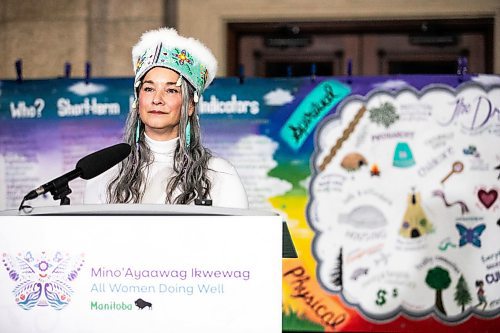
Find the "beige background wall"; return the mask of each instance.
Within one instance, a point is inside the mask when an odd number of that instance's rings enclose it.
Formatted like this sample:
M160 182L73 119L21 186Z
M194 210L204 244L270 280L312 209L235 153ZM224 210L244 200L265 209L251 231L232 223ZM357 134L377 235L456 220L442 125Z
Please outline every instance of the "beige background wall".
M143 1L133 0L0 0L0 78L16 78L14 63L20 57L23 61L23 74L25 78L42 78L63 76L64 72L64 62L69 61L72 65L72 76L83 76L85 72L85 61L92 62L92 76L132 76L131 48L143 31L162 26L164 21L164 1L160 0Z
M84 76L85 61L92 62L92 75L112 77L133 75L130 57L131 48L143 31L165 25L172 14L167 11L176 3L176 22L180 32L200 39L213 50L220 63L218 76L224 76L226 72L226 22L355 20L456 18L491 17L495 18L494 72L500 75L500 2L496 0L418 0L410 2L406 0L199 0L7 0L0 0L0 79L15 78L14 62L19 58L23 58L24 78L40 78L57 77L63 75L65 61L72 62L72 77Z

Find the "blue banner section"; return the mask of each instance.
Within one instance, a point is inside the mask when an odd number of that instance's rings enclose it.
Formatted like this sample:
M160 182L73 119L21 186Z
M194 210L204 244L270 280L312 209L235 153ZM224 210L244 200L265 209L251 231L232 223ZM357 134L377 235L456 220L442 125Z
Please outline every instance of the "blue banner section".
M59 79L55 80L47 80L25 81L18 83L14 81L3 81L0 88L3 92L4 97L0 104L0 120L15 119L41 119L82 118L125 117L130 107L131 92L130 88L133 83L132 79L117 79L113 80L103 79L97 79L87 84L83 81L78 80Z
M295 150L299 149L310 134L311 134L315 127L326 114L351 92L349 87L335 80L329 80L322 82L306 96L284 125L280 132L282 138Z

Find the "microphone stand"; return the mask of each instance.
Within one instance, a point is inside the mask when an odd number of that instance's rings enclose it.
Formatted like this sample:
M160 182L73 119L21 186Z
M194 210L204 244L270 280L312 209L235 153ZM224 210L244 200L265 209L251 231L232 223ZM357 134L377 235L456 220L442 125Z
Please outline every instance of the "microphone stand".
M72 192L68 184L73 179L80 177L86 180L90 179L106 171L127 157L130 154L131 146L125 143L121 143L93 153L84 157L77 162L75 169L31 191L25 195L19 207L19 211L32 207L23 205L25 201L34 199L40 195L50 192L53 196L54 200L60 200L60 205L69 205L70 203L68 196ZM103 160L103 164L100 166L100 160Z
M68 196L72 191L69 187L69 181L70 181L80 176L82 172L80 168L76 168L76 169L63 175L63 176L57 178L48 183L43 185L27 194L23 199L19 208L19 210L30 207L31 206L24 206L24 202L35 198L39 195L49 192L52 194L54 200L60 200L60 205L70 205L70 200Z
M60 178L53 182L54 186L49 192L53 195L53 200L60 200L60 205L70 205L70 199L68 196L72 191L69 186L69 180ZM19 211L27 209L32 209L32 207L28 205L24 205L24 202L28 199L25 195L19 207Z
M50 192L53 196L53 200L60 200L60 205L70 205L70 200L68 196L72 191L69 186L69 181L75 179L80 175L81 171L80 169L76 169L52 181L51 186Z
M60 205L70 205L70 199L68 196L72 191L70 188L67 180L59 182L58 182L54 188L50 192L53 196L54 201L55 200L60 200Z

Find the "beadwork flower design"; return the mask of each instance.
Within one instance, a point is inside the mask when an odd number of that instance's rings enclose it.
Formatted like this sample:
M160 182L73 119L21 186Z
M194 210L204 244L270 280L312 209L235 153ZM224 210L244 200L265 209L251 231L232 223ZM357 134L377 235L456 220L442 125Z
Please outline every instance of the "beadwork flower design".
M136 66L135 72L138 72L143 65L146 59L146 55L148 54L144 54L138 58L137 62L135 68Z
M155 66L159 66L169 68L181 74L195 87L197 91L203 91L209 75L207 68L195 57L186 49L160 45L160 49L156 48L154 54L151 49L146 50L136 61L135 68L136 77L142 77L146 71Z
M177 60L180 65L184 65L186 61L188 63L186 64L192 65L193 63L192 59L191 58L186 52L186 50L182 50L182 51L174 55L177 59Z

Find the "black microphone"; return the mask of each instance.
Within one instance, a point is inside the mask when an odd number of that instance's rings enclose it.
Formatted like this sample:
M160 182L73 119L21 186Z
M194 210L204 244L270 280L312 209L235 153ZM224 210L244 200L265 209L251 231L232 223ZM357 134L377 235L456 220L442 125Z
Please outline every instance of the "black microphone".
M68 182L76 178L80 177L86 180L93 178L106 171L120 162L130 154L131 148L129 144L121 143L100 150L84 157L77 162L75 169L29 192L24 198L24 200L31 200L45 193L54 191L58 189L62 186L67 186Z

